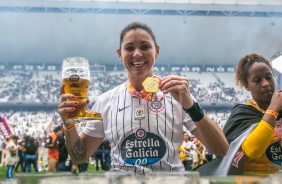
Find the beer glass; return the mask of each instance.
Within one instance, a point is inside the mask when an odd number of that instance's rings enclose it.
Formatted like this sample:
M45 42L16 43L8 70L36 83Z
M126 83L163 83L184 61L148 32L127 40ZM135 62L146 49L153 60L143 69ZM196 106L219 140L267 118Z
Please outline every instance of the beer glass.
M78 123L82 121L97 120L101 120L102 118L101 114L100 113L92 112L89 110L87 102L88 88L90 84L90 71L89 64L87 59L83 57L70 57L63 60L62 69L62 76L63 82L65 85L64 89L65 93L69 93L74 95L77 97L72 101L77 101L80 103L76 106L74 111L69 113L69 116L65 123L71 124L75 124Z

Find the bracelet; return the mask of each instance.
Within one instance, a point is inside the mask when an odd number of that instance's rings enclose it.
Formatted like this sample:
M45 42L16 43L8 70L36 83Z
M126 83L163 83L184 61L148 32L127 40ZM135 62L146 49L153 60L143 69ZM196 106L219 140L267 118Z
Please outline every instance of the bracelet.
M67 132L68 131L72 130L75 126L75 124L73 124L69 126L65 126L64 124L64 128Z
M268 114L269 114L273 116L277 119L278 115L278 113L276 111L272 110L266 110L265 113Z
M204 114L201 108L197 102L194 102L193 106L188 109L185 109L183 108L184 111L189 114L189 115L194 122L199 122L204 116Z

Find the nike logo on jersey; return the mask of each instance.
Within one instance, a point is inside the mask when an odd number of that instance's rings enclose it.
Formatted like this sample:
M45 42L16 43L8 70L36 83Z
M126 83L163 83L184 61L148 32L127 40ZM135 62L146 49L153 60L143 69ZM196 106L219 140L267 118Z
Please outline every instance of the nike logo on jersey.
M131 105L121 108L119 108L118 111L120 112L127 108L131 106Z

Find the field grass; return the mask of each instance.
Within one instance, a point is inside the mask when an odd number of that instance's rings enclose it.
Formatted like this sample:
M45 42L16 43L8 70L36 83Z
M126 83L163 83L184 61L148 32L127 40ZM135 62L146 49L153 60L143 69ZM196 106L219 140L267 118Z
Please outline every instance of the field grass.
M71 176L71 173L67 172L48 173L45 172L47 171L43 171L38 173L36 173L33 169L31 173L14 172L14 177L12 178L20 178L21 182L19 183L24 184L36 184L38 180L39 179L52 176L52 177L57 176L57 177L66 176ZM80 175L93 175L97 174L97 175L102 174L105 172L100 169L102 168L99 168L99 171L96 171L95 166L96 165L90 164L89 163L87 172ZM5 183L6 179L6 173L7 167L5 166L1 167L0 168L0 184ZM20 169L19 170L20 172Z

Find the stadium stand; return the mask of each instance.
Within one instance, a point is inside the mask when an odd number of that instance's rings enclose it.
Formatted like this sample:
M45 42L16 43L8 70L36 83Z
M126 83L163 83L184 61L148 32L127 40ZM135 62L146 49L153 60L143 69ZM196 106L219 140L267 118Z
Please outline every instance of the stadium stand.
M59 100L59 88L61 84L61 72L57 70L51 71L20 71L8 70L1 75L3 75L0 87L0 102L3 104L13 102L17 104L14 106L20 106L25 103L35 104L39 104L35 110L33 110L26 106L20 110L12 108L0 111L0 116L6 119L13 133L22 136L27 134L42 140L52 131L52 127L60 125L60 119L56 111L57 111L56 107ZM240 89L236 88L234 81L235 72L189 72L167 71L160 71L155 73L161 77L170 74L176 74L181 75L190 79L190 84L191 92L201 104L207 104L205 109L207 114L213 118L213 120L223 127L229 114L228 109L223 109L218 107L218 104L227 104L230 108L236 103L243 103L249 97L247 92ZM94 103L100 94L126 81L126 73L123 71L107 71L105 72L91 72L91 84L88 95L91 102ZM44 110L45 104L53 104L52 108L48 110Z

